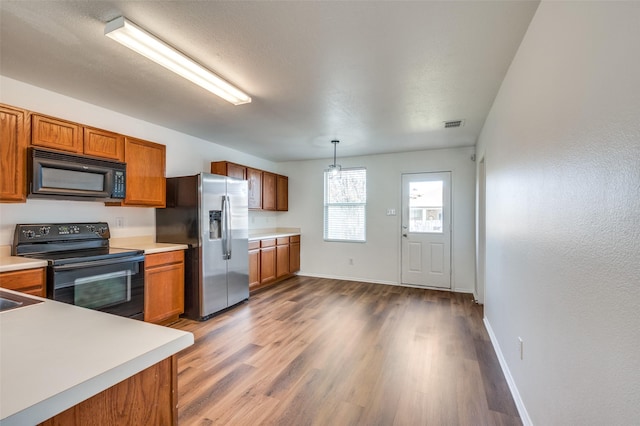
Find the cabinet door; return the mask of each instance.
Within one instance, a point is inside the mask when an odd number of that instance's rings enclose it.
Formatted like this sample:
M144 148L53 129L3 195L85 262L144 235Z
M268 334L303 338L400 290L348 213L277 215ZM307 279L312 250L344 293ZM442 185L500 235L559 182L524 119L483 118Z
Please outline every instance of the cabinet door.
M290 240L290 261L289 263L290 273L296 272L300 270L300 235L296 236L292 236Z
M288 242L288 238L286 238L287 242L286 244L278 244L276 248L276 256L277 260L276 269L276 277L279 278L288 275L290 272L290 247ZM280 240L280 238L277 239Z
M82 128L79 124L40 115L32 114L32 124L31 145L60 150L81 154L83 151L83 137Z
M270 247L265 247L261 248L260 253L260 283L262 284L270 282L276 279L276 249L275 245Z
M276 175L272 173L268 172L263 172L262 181L263 188L262 189L262 210L276 210Z
M99 129L88 127L84 127L84 142L83 144L84 154L94 156L111 159L124 162L125 158L124 151L124 136L111 132Z
M251 290L256 287L260 284L260 249L250 249L249 252L249 289Z
M211 173L220 175L242 179L247 179L245 166L240 165L226 161L220 161L216 162L211 162Z
M162 262L166 257L173 262L159 266L147 267L145 270L145 287L144 320L148 322L159 323L177 319L180 314L184 312L184 264L182 251L163 253L155 255L147 255L145 261L149 258L148 264L155 265ZM153 257L157 257L155 261Z
M0 273L0 287L36 296L42 297L46 297L45 278L45 268L32 269Z
M251 209L262 209L262 178L263 172L260 170L249 168L247 168L248 192L248 207Z
M26 202L26 167L27 125L28 113L24 110L18 109L0 104L0 201L5 202Z
M276 198L277 198L276 207L278 211L288 211L288 176L277 175L277 179Z
M165 207L166 201L166 184L165 173L166 149L164 145L133 138L125 137L125 160L127 164L126 189L126 197L123 205L136 206Z

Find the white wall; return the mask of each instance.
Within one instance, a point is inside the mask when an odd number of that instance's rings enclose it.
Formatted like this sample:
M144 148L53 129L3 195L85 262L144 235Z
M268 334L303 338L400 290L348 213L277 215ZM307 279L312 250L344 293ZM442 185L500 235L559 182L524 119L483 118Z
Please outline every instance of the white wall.
M531 420L535 425L638 425L640 414L640 2L542 2L503 83L478 141L478 158L486 157L487 187L487 251L485 315ZM516 342L518 335L524 339L524 360L520 360Z
M302 229L301 274L394 284L400 283L400 243L401 173L408 173L438 171L452 171L452 223L453 227L452 246L452 288L457 291L472 292L474 285L474 236L475 164L471 159L474 148L462 148L346 158L338 158L338 162L344 167L367 167L367 243L324 242L323 237L323 172L331 160L321 160L281 163L281 172L289 177L289 212L279 217L278 222ZM397 216L386 216L388 208L396 209ZM355 261L353 266L347 262L351 257Z
M38 112L166 145L167 149L166 176L176 176L194 174L203 171L210 172L210 161L227 160L270 171L278 172L276 163L252 156L197 138L90 104L11 79L0 76L0 102ZM28 200L26 204L0 204L0 245L11 244L15 223L32 223L76 221L108 221L113 237L122 237L148 235L155 235L155 214L153 208L135 207L106 207L100 202L80 202L49 200ZM250 212L250 227L255 229L275 227L277 223L277 213L263 212ZM123 217L125 226L119 229L115 228L115 217Z

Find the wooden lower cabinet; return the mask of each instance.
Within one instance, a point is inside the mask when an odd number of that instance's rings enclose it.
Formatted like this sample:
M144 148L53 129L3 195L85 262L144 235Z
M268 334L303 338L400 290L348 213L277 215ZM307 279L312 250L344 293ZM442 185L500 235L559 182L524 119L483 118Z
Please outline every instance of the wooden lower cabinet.
M289 237L283 237L277 238L276 255L277 260L276 263L276 278L280 278L289 275L290 271L289 267L290 259L289 241Z
M290 273L294 273L300 271L300 235L290 236L290 245L289 252L290 258L289 265Z
M177 365L176 356L172 356L146 369L39 424L45 426L118 425L177 425Z
M7 289L17 291L36 296L42 297L46 297L46 268L34 268L36 269L31 269L7 272L0 273L0 286Z
M249 289L252 290L260 285L260 241L249 241Z
M275 239L261 240L260 261L260 284L267 284L276 279L276 243Z
M144 321L159 324L167 324L176 321L184 311L184 251L179 250L162 253L145 255L145 276Z
M255 240L249 241L249 284L250 292L279 282L291 276L296 272L300 270L300 235L294 235L290 237L271 238L260 240Z

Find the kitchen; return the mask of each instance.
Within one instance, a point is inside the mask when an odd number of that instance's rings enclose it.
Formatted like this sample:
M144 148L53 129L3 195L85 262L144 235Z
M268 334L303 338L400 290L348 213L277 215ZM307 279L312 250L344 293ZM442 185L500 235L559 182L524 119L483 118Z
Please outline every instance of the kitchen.
M166 147L166 177L209 171L211 161L228 161L289 177L289 211L251 211L248 222L250 233L282 227L300 229L302 250L299 276L250 298L250 303L199 324L180 326L197 336L230 335L224 320L247 321L252 307L265 319L300 318L295 300L278 299L276 294L289 293L298 301L312 301L332 279L342 286L328 289L324 302L372 291L384 301L399 297L392 291L401 280L401 252L400 175L409 173L452 171L451 306L468 309L453 296L463 294L486 302L483 319L523 424L628 424L638 417L637 329L625 325L637 323L637 196L637 100L627 88L638 86L638 61L630 52L639 39L636 2L545 2L447 2L378 3L366 12L355 3L264 3L252 25L239 17L251 18L252 8L243 2L220 2L219 13L211 14L201 1L188 26L176 24L186 15L175 2L161 2L170 19L138 2L2 2L1 24L0 103L158 143ZM177 77L172 80L151 65L103 41L106 50L84 48L104 38L103 24L116 16L113 9L167 37L198 58L218 57L209 65L250 93L254 102L232 108ZM154 208L106 206L102 203L29 199L26 203L0 203L0 246L10 247L17 223L105 221L114 239L131 239L153 244L155 224ZM338 164L368 169L367 243L339 244L323 240L323 173L331 162L331 139L339 139ZM274 401L266 387L261 394L249 393L246 408L266 423ZM225 358L208 365L193 345L183 351L191 369L181 377L197 386L198 365L214 370ZM453 119L466 119L461 127L446 134L423 116L455 98L459 108L442 110L436 124ZM281 383L317 383L311 358L300 358L294 375L280 377ZM356 425L358 405L326 405L317 419L329 419L331 410ZM212 42L222 28L224 48L211 53L188 41L196 31ZM241 364L220 387L236 395L251 369ZM399 117L406 132L399 136L383 128L369 133L369 126ZM451 383L444 381L439 391L438 408L456 400ZM396 73L411 69L424 76L441 69L428 84ZM477 226L476 209L487 202L486 235ZM385 307L372 301L352 310L365 316ZM359 33L353 23L373 12L375 23ZM340 327L341 316L327 318L343 338L358 335ZM337 394L360 399L367 390L345 388ZM478 385L477 375L463 373L459 386ZM202 400L187 390L183 403L201 407ZM498 37L485 29L496 30L509 21L512 33ZM397 405L406 416L421 410L406 410L408 400L403 392ZM274 318L267 300L278 300L284 311ZM367 139L378 144L374 153L359 150ZM441 70L451 57L462 69ZM238 46L254 53L241 58L233 53ZM237 349L256 360L253 345ZM424 60L436 52L443 53L441 62ZM233 423L233 413L223 413L220 422ZM484 253L475 251L486 238L486 272ZM610 247L610 252L592 253L591 247ZM296 293L299 285L314 290L311 294ZM497 12L520 4L521 12ZM352 377L358 377L363 365L354 364ZM258 336L255 345L268 344L270 338ZM186 414L193 421L198 410L192 407ZM67 16L56 16L56 8L67 9ZM394 152L414 142L410 152ZM406 104L393 102L403 92ZM333 389L324 381L317 391ZM381 89L367 95L365 86ZM25 46L13 34L24 34ZM352 356L377 357L356 351ZM450 6L455 14L440 15ZM452 344L454 352L467 344ZM375 391L376 383L362 381ZM398 87L393 96L385 89ZM317 351L327 361L327 352Z
M304 211L307 207L322 204L306 188L317 187L330 155L325 146L316 147L320 159L311 161L312 165L277 162L254 156L127 115L7 77L2 75L0 82L2 89L2 103L60 119L157 143L166 146L166 176L192 175L202 171L209 171L213 161L227 161L278 174L289 176L289 210L281 212L251 210L248 223L250 234L263 234L275 228L292 228L301 230L301 264L309 263L308 275L349 278L364 281L388 283L396 282L397 234L391 230L399 217L373 214L368 217L369 228L368 243L349 247L349 254L339 253L345 249L334 243L330 251L324 248L327 244L314 226L310 227L308 236L302 224L308 220L317 221L317 211L309 218ZM454 202L467 207L454 212L454 224L466 233L455 234L462 244L455 243L456 287L470 289L473 284L473 245L470 237L473 227L473 204L474 164L470 159L473 153L472 147L400 155L397 159L391 154L366 158L340 158L343 167L366 165L370 170L370 180L376 187L389 186L398 173L437 167L446 167L455 172L458 180ZM31 198L25 203L9 203L0 205L2 217L0 232L0 245L10 245L13 241L14 228L16 223L82 222L103 221L108 223L112 240L140 240L153 241L155 236L155 212L153 208L108 206L98 202L61 201ZM396 206L387 198L399 189L388 187L384 193L370 195L369 202L376 212ZM364 259L380 260L375 269ZM340 258L340 262L325 258L330 253ZM307 173L306 167L317 169L317 174ZM392 168L384 164L390 160L396 165ZM320 269L313 264L320 260ZM386 246L384 251L379 249L380 244ZM304 248L309 241L309 251ZM342 140L348 147L349 140ZM345 258L354 259L350 264ZM377 169L385 171L379 175Z

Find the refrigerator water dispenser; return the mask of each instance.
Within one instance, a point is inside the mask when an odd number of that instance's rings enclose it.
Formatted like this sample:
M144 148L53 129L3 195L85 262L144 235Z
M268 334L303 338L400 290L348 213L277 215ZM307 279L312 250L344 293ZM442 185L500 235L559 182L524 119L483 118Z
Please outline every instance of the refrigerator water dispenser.
M209 239L213 240L222 238L222 223L221 225L222 217L222 210L210 210L209 213Z

